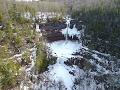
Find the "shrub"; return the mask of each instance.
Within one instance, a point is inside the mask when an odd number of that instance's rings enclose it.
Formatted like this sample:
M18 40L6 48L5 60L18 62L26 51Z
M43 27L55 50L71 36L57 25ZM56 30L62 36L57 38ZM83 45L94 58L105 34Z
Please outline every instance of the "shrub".
M3 90L8 90L9 89L17 83L16 81L17 79L16 74L19 74L19 71L18 71L20 67L18 63L16 63L11 60L5 59L7 60L0 59L0 76L1 80L0 84Z
M25 52L24 53L23 55L22 53L22 59L25 60L27 61L25 62L30 62L31 61L30 58L29 54Z
M16 36L14 41L16 45L19 45L21 43L21 39L20 36Z

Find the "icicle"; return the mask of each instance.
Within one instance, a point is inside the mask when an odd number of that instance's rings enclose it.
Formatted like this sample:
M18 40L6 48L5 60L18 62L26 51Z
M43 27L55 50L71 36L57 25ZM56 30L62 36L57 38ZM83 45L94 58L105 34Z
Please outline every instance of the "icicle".
M72 40L73 38L74 34L73 36L72 34Z
M68 40L68 28L67 26L66 36L65 39L67 44Z
M67 44L68 41L68 30L70 27L70 19L68 15L66 18L67 29L66 31L66 35L65 38Z
M75 28L76 24L74 24L73 28Z

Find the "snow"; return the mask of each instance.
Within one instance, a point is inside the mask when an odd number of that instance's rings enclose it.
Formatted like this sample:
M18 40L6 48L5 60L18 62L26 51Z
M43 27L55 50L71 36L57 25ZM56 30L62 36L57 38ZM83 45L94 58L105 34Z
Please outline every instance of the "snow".
M31 69L34 67L36 58L36 48L34 47L31 49L29 50L32 51L32 56L31 54L30 58L32 61L30 67L26 69L26 72L30 73ZM32 60L32 58L33 58L33 59Z
M49 73L52 75L54 75L54 79L57 81L62 80L64 84L67 88L69 90L70 90L70 86L71 88L73 84L72 78L73 80L73 76L69 74L69 71L63 66L65 65L60 64L56 64L55 66L54 64L53 70Z
M29 50L32 52L30 56L31 62L29 67L27 66L22 67L18 70L21 72L25 73L24 79L25 78L26 79L27 76L28 78L31 74L32 68L34 67L36 58L36 48L35 47L37 46L35 46ZM24 80L22 82L21 80L20 86L20 90L29 90L30 87L27 85L26 86L24 82L26 81ZM14 56L18 56L20 55L16 55ZM33 75L34 77L36 76L34 75ZM22 54L21 53L21 55L22 55ZM30 83L31 83L31 82L30 81Z
M66 44L65 40L61 40L63 41L58 41L50 43L47 44L47 45L50 49L51 51L52 49L52 54L53 56L62 57L69 57L67 58L71 57L71 53L72 54L82 47L81 43L78 43L78 41L68 41Z
M101 61L101 58L98 57L97 54L92 54L93 57L99 61Z
M29 90L29 87L28 86L24 86L24 90Z
M68 27L64 29L61 30L63 31L61 31L64 36L66 35L66 31L68 33L69 37L72 37L73 39L73 36L79 37L77 38L80 39L82 34L83 36L84 34L84 29L83 29L79 31L77 29L75 26L75 24L72 29ZM68 24L68 23L67 22L67 24Z
M65 35L68 29L68 35L71 36L78 35L78 32L76 28L71 29L68 27L69 28L62 29L62 34L64 34Z
M93 50L91 51L93 52L106 56L110 56L110 54L101 53L97 51Z
M40 32L39 25L40 24L36 24L36 31L39 32Z
M64 36L65 36L67 42L67 35L70 35L68 36L73 38L73 36L79 37L78 38L80 41L81 35L84 35L84 28L81 30L79 32L75 26L76 26L75 24L71 30L70 25L70 21L73 19L69 18L69 16L66 17L66 22L67 26L64 30L63 28L62 31L61 31ZM83 25L82 27L84 27Z
M14 56L9 59L12 59L17 57L21 57L23 55L21 54L18 54L14 55Z
M23 85L24 81L21 81L20 88L21 90L23 87Z
M68 60L66 59L72 57L74 57L74 56L70 54L72 54L78 50L82 47L81 43L78 43L78 41L68 41L67 44L65 40L60 40L62 41L57 41L50 43L47 44L47 45L50 49L52 51L52 55L58 57L57 59L57 63L55 65L49 66L49 70L51 77L52 75L55 80L55 81L59 82L57 81L62 80L64 84L67 89L67 90L71 90L72 85L73 87L73 82L75 78L75 76L71 75L69 72L69 71L74 70L76 70L72 67L70 67L64 64L64 61Z
M0 30L2 27L4 26L0 26Z

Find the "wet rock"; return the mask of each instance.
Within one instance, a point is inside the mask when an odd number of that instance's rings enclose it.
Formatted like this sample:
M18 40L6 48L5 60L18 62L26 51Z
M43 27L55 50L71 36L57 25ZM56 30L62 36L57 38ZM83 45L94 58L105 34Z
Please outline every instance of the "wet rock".
M75 24L70 24L70 28L72 29L74 25Z
M44 72L50 70L46 67L41 69L38 71L38 74L40 74Z
M75 76L74 72L73 71L69 71L70 74L74 76Z
M30 64L24 60L26 59L22 58L21 65L21 66L25 66Z
M71 60L66 60L68 61L64 61L64 65L65 64L69 66L72 66L74 62Z
M108 74L103 74L105 75L98 76L94 76L94 80L95 79L97 84L102 83L107 81L107 77L111 76Z

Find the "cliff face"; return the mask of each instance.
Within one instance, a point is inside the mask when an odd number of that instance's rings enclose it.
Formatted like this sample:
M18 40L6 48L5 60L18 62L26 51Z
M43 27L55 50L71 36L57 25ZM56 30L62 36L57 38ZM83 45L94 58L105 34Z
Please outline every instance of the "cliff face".
M65 40L66 36L65 36L67 32L67 29L70 31L68 31L69 35L67 35L68 40L79 40L80 38L78 37L81 37L77 35L80 34L77 32L80 32L83 28L83 22L79 22L76 20L71 20L70 23L70 27L69 25L68 29L66 24L65 21L60 21L62 22L58 21L60 22L51 22L43 24L39 24L39 27L40 31L43 35L45 39L49 42L51 42L61 40ZM70 35L70 33L74 32L74 28L75 30L75 31L74 35ZM63 29L63 33L62 31Z

